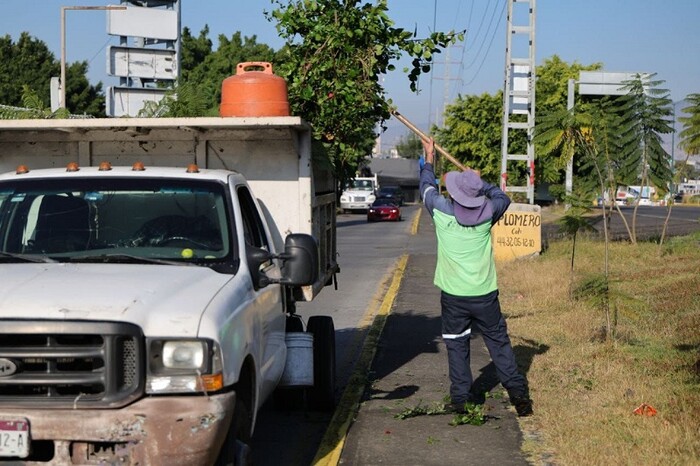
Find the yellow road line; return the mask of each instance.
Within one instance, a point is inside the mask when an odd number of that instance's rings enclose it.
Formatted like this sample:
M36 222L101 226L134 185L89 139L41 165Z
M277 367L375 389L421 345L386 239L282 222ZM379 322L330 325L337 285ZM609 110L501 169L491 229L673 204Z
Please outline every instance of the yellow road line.
M409 255L404 254L398 259L391 283L369 330L356 366L341 397L339 404L327 429L312 464L316 466L334 466L339 463L340 457L351 422L359 404L366 385L368 373L387 317L390 312L399 289Z
M418 210L414 216L412 221L411 234L412 235L416 235L418 231L418 228L420 220L421 213L423 209L420 205Z

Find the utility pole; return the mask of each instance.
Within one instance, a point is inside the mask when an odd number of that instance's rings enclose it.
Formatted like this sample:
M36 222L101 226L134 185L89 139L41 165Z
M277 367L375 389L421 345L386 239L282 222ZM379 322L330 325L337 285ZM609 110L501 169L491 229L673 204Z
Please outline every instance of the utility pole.
M461 78L451 78L450 65L461 64L461 62L453 61L450 60L451 47L460 47L462 46L453 45L446 48L446 60L443 62L435 62L435 64L444 64L444 77L434 77L435 80L444 80L444 91L441 112L437 110L441 115L436 114L435 123L438 126L444 126L445 122L444 118L447 105L450 99L449 88L451 81L461 81Z
M505 76L504 89L502 137L501 189L505 192L520 192L525 193L530 204L534 204L535 158L533 139L535 124L535 14L536 0L508 0ZM527 148L525 154L509 154L509 139L511 131L525 131L527 136ZM527 4L527 24L514 24L515 4ZM523 168L523 161L527 172L525 185L508 184L508 176L518 174L517 167ZM526 115L527 121L523 122L523 118L513 118L514 115ZM521 7L517 12L523 12ZM514 39L521 39L514 43Z

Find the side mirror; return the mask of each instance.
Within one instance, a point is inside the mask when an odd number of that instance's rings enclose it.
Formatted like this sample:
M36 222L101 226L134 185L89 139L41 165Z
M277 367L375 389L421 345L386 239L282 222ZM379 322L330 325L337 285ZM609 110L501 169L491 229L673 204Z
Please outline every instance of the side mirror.
M305 234L289 234L285 240L285 252L279 256L283 261L281 272L282 276L280 283L293 286L301 286L310 285L318 281L319 257L318 247L315 239L311 235Z
M285 252L276 256L266 250L249 245L246 248L246 256L254 288L257 290L265 287L272 283L277 283L290 286L299 286L312 285L318 280L319 270L319 255L317 243L311 235L305 234L289 234L285 240ZM274 258L282 260L281 273L281 279L270 278L260 271L261 265Z
M251 275L252 282L255 290L263 288L271 283L270 279L265 274L260 271L260 267L266 262L270 260L273 256L267 250L249 245L246 246L246 256Z

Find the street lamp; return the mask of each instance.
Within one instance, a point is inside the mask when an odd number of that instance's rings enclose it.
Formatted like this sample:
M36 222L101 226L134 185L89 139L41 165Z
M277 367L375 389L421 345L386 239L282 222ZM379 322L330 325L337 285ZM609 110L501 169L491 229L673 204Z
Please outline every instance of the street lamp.
M65 90L66 76L66 45L65 22L65 14L66 10L126 10L127 6L61 6L61 70L59 93L59 108L66 108Z

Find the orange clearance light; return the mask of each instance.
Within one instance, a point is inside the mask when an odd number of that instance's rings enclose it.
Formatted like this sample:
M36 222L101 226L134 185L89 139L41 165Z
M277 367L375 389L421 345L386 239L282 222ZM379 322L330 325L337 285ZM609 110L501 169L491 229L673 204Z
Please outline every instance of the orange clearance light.
M78 163L74 162L71 162L67 164L66 169L67 172L75 172L79 171L79 167Z
M188 173L199 173L199 169L197 165L197 164L192 163L194 164L189 164L186 171Z
M20 175L21 174L25 174L29 172L29 168L25 165L19 165L16 169L16 174Z
M112 168L111 163L106 161L100 162L98 170L101 171L110 171Z
M221 390L224 386L223 375L222 373L203 375L200 378L200 386L199 388L205 391L210 392Z
M132 166L132 171L144 171L145 169L143 162L137 161L139 162L135 162Z

